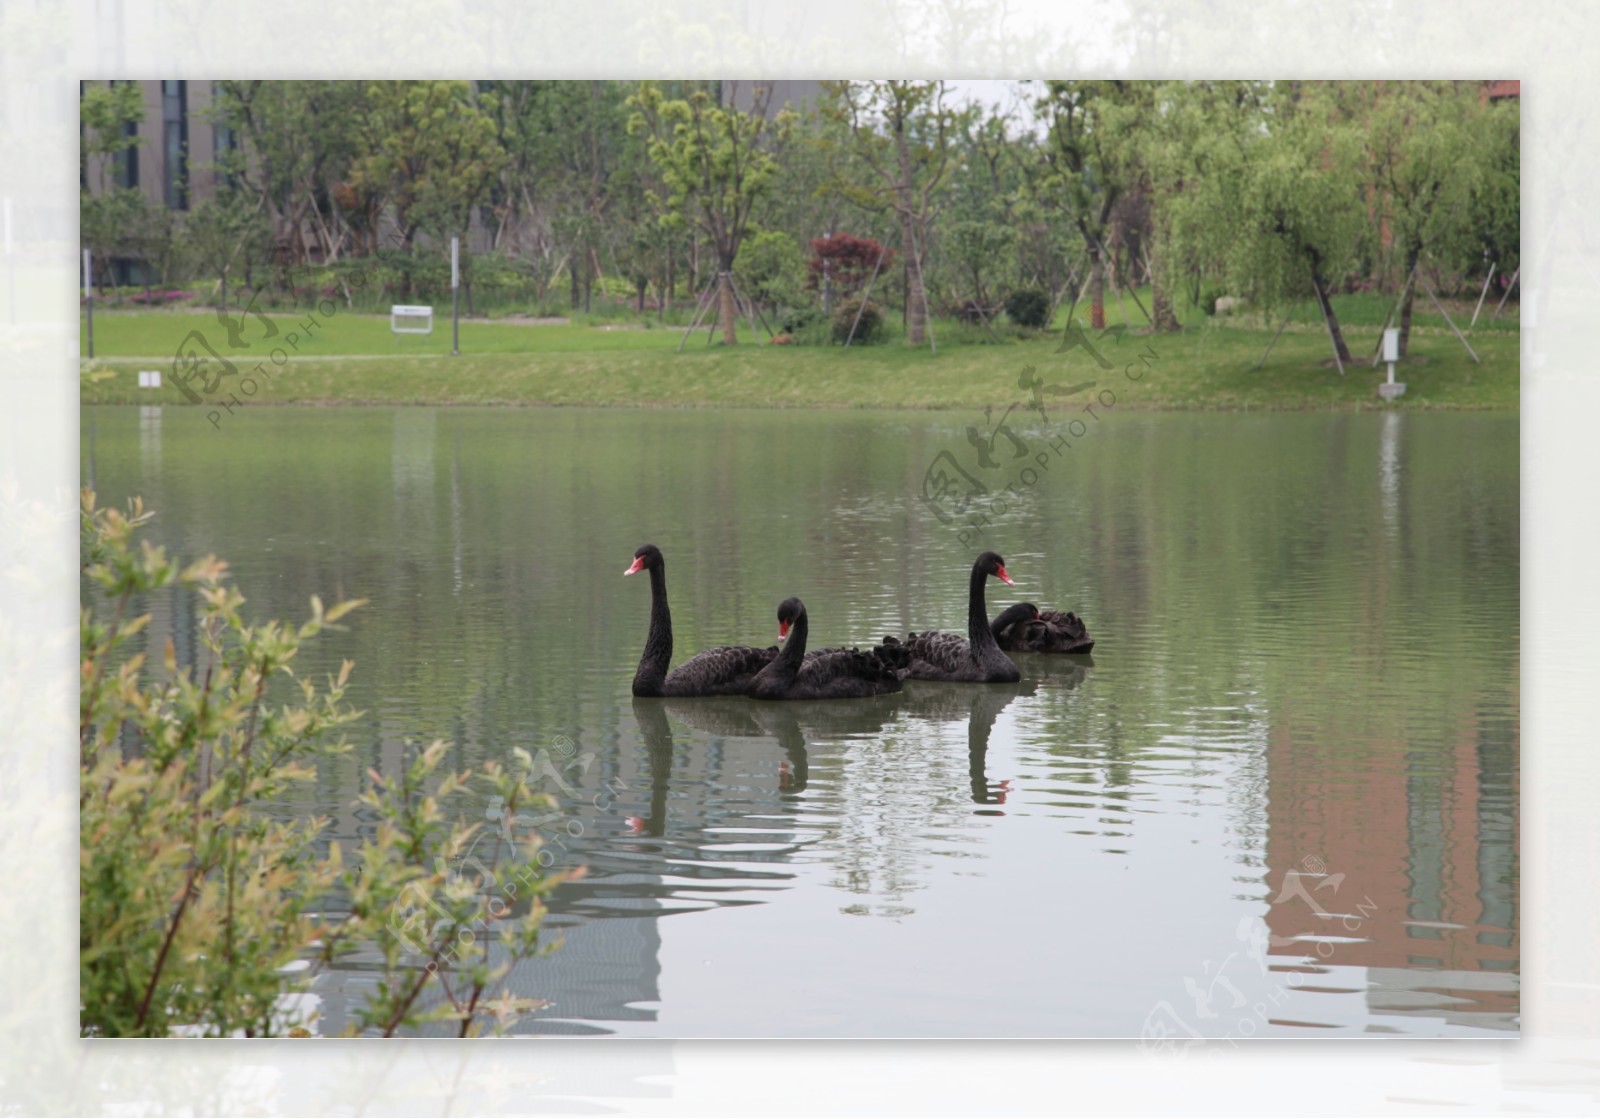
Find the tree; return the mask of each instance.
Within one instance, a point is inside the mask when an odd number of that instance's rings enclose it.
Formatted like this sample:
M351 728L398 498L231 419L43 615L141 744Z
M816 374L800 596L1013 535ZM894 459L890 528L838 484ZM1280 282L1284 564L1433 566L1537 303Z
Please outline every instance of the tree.
M1137 149L1131 138L1141 107L1141 95L1134 82L1091 80L1051 81L1036 105L1048 127L1048 136L1040 150L1041 162L1035 166L1034 191L1043 202L1063 213L1081 234L1090 264L1091 325L1096 329L1105 328L1104 283L1112 215L1119 198L1138 180Z
M876 274L880 274L885 266L892 265L894 252L872 237L857 237L847 233L836 233L826 237L813 238L810 244L812 255L807 262L808 286L814 289L837 288L842 295L852 294L859 290Z
M1196 194L1221 163L1232 167L1248 130L1261 127L1260 103L1266 84L1243 81L1170 81L1150 84L1139 91L1147 98L1134 128L1140 186L1150 199L1149 271L1152 288L1152 316L1157 332L1179 329L1170 293L1188 283L1192 302L1199 303L1201 282L1209 270L1221 275L1220 259L1210 242L1182 236L1185 207L1193 208L1204 195ZM1192 223L1197 229L1211 218L1203 215Z
M769 87L757 84L752 113L717 106L706 92L698 89L685 98L669 100L659 85L646 81L627 102L636 110L628 122L629 133L646 138L646 150L661 175L664 193L653 195L669 224L680 221L699 231L710 243L717 260L719 311L725 345L736 344L736 305L731 274L741 245L752 230L752 214L771 186L776 170L776 160L761 144L766 134L788 128L785 114L770 122L766 115Z
M845 154L870 171L865 184L849 183L845 188L860 205L873 210L892 210L899 229L906 304L907 344L915 346L925 342L928 313L925 273L931 224L937 213L940 196L949 176L957 114L944 104L944 82L886 81L825 83L831 95L824 111L848 126Z
M1017 287L1021 276L1020 166L1017 156L1018 140L1010 134L1010 118L971 107L957 116L956 164L947 193L946 215L939 230L940 256L956 274L954 286L987 313L1004 291Z
M1179 239L1214 262L1233 291L1269 309L1310 297L1316 300L1341 363L1351 358L1331 302L1332 286L1358 264L1370 229L1363 199L1367 164L1363 154L1365 123L1352 112L1345 83L1286 83L1257 98L1240 94L1222 96L1223 111L1210 115L1215 133L1196 143L1197 172L1187 185L1177 219Z
M393 208L402 247L409 250L418 231L444 238L466 232L473 206L480 201L504 160L493 118L477 102L470 83L451 81L377 81L366 83L361 108L361 137L364 151L352 168L352 180L385 194Z
M1374 83L1369 132L1378 195L1373 208L1392 239L1401 266L1400 355L1406 356L1417 285L1409 280L1426 255L1468 265L1474 253L1482 251L1482 240L1473 235L1471 203L1489 167L1490 147L1478 126L1484 115L1478 103L1476 82L1402 81Z
M85 86L80 98L80 125L82 136L80 151L80 237L95 256L97 277L105 275L110 259L126 246L145 216L145 199L137 187L116 185L111 178L113 167L129 148L141 146L144 137L137 135L137 126L145 117L137 85L129 81L104 85L95 83ZM92 179L99 190L88 187Z
M807 277L807 263L794 239L786 233L776 230L765 230L749 237L741 247L735 262L735 269L745 289L753 300L768 306L792 305L799 300Z
M1491 102L1477 122L1476 134L1484 148L1483 173L1479 176L1470 206L1471 224L1481 238L1486 259L1497 267L1501 276L1510 276L1520 268L1521 231L1520 226L1520 103L1516 97L1497 102Z
M236 264L269 244L272 234L263 219L261 198L251 198L241 191L221 191L216 198L202 203L191 212L185 224L185 235L196 262L218 279L217 307L224 310L228 305L229 277Z
M329 81L247 81L219 81L213 119L229 128L239 138L239 148L220 157L219 168L243 191L257 198L269 222L273 257L284 275L307 259L306 230L308 220L331 196L337 177L355 155L357 141L352 127L362 95L361 83Z
M631 231L616 228L615 194L638 180L634 166L643 156L628 142L625 86L614 81L488 81L480 83L485 110L493 117L506 158L491 192L497 226L496 240L516 252L525 246L534 253L558 255L570 278L571 306L588 308L600 250L629 251L636 245Z

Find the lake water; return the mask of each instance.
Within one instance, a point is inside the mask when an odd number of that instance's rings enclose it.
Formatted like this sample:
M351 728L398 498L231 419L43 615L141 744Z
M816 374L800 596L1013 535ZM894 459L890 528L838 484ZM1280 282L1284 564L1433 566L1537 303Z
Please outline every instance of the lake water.
M311 594L370 598L346 631L314 642L302 673L354 658L355 754L325 768L303 808L331 815L341 837L367 826L351 807L368 766L395 774L418 745L448 737L462 765L528 748L559 769L560 822L546 831L560 864L589 868L551 904L565 947L516 971L513 989L554 1003L520 1027L528 1033L645 1036L1120 1036L1172 1047L1254 1036L1510 1035L1519 1022L1519 434L1516 414L1107 414L1068 446L1014 414L983 465L965 430L983 417L923 413L257 408L209 423L201 409L89 408L82 414L81 475L106 505L140 493L159 515L148 535L186 559L211 551L228 561L255 617L302 618ZM634 700L628 690L648 625L649 585L621 574L643 541L665 551L678 660L713 643L772 644L780 599L805 598L813 644L860 643L915 627L963 628L969 565L982 547L1004 554L1016 590L989 580L990 614L1017 600L1079 612L1098 641L1092 657L1020 658L1020 685L908 685L900 696L825 704ZM982 532L943 523L920 498L930 473L959 481L958 466L990 489ZM338 1031L367 976L357 965L317 979L325 1030ZM146 639L193 656L193 606L163 595Z

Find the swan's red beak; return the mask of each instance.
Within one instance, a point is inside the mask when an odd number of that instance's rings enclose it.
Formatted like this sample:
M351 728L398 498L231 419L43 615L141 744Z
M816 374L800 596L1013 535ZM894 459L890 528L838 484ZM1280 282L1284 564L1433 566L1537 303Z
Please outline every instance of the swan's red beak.
M1014 586L1014 582L1008 574L1004 565L1000 565L997 570L996 575L999 579L1008 585Z
M779 640L787 639L790 629L790 623L786 621L780 621L779 626Z
M624 573L625 577L634 574L643 569L645 561L643 556L635 558L632 564Z

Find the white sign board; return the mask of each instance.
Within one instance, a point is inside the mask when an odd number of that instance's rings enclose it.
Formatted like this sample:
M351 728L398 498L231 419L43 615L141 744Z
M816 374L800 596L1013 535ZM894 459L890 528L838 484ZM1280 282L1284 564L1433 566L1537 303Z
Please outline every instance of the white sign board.
M1386 362L1395 362L1399 360L1399 346L1400 330L1396 328L1385 328L1382 339L1383 349L1382 359Z
M158 370L140 370L138 374L138 383L140 388L160 388L162 381L162 373Z
M391 331L397 334L431 334L433 327L433 308L428 306L394 305L391 308Z

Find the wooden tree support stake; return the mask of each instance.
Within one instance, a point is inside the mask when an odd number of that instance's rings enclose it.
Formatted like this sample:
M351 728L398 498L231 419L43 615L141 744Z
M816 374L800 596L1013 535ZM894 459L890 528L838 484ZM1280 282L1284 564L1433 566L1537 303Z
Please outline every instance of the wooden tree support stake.
M858 309L850 331L847 336L844 348L849 348L852 342L866 304L884 258L886 250L880 248L880 254L875 264L874 270L858 302Z
M1270 354L1278 339L1288 324L1292 315L1292 310L1284 319L1270 341L1266 350L1251 369L1252 372L1262 367Z
M1422 283L1423 287L1438 310L1476 363L1481 365L1481 360L1472 348L1466 338L1456 326L1428 284Z

